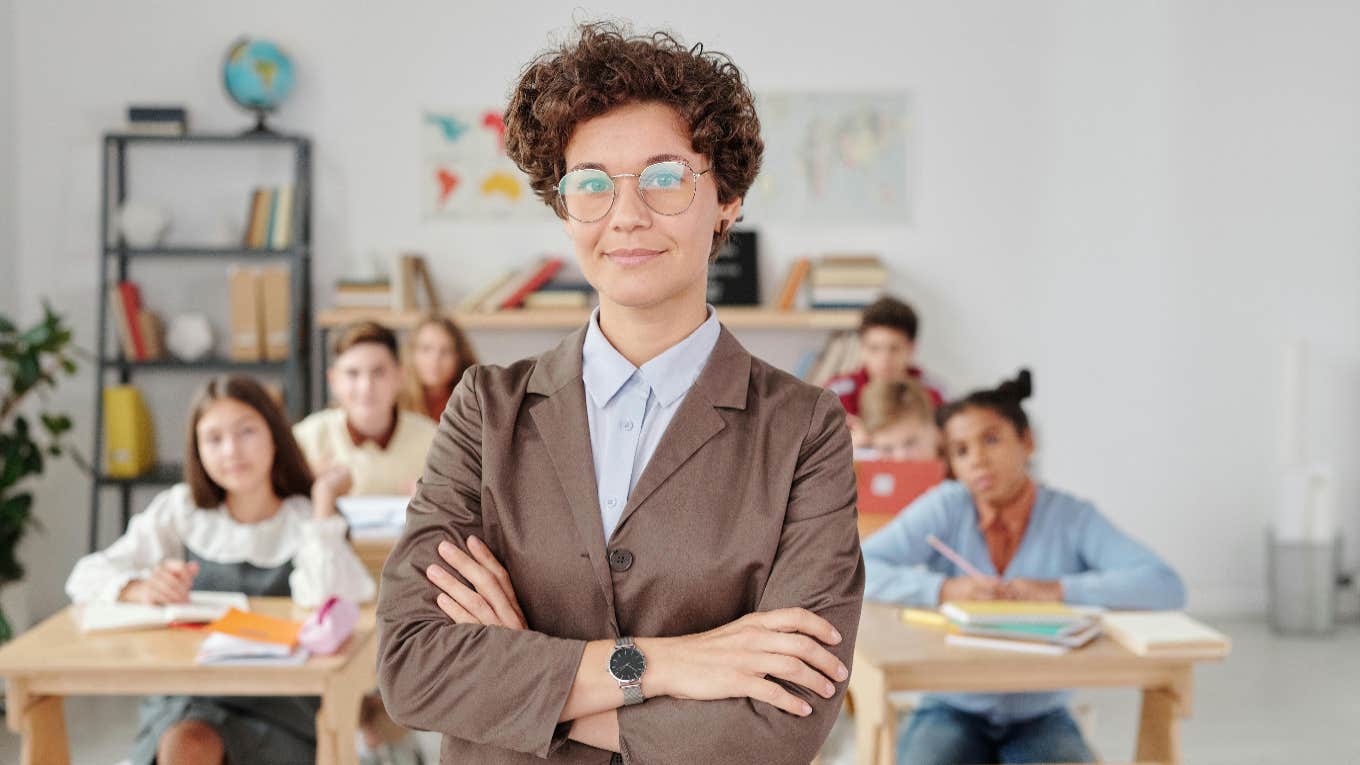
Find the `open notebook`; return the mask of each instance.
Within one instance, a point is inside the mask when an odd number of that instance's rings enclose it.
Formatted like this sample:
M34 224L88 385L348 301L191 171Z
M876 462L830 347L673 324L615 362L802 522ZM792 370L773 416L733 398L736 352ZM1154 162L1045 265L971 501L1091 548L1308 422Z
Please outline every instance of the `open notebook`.
M190 603L158 606L121 602L90 602L83 605L80 612L80 629L84 632L143 629L161 627L176 623L207 623L219 619L231 609L249 610L248 596L238 592L195 591L190 593Z
M1227 636L1195 620L1182 612L1164 611L1160 612L1113 612L1103 615L1103 623L1108 634L1135 654L1146 656L1174 655L1179 656L1225 656L1231 649L1231 641Z
M350 527L351 540L396 538L401 536L405 523L407 507L412 497L401 495L369 495L367 496L342 496L337 499L337 508Z

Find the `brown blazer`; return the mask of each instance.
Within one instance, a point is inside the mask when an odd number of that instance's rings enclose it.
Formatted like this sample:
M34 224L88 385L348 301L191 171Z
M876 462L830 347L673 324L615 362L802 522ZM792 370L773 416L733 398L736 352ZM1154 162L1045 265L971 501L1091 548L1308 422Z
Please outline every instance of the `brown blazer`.
M441 763L530 763L542 758L565 763L610 763L611 753L565 739L569 725L557 723L587 642L624 636L676 636L709 630L752 612L800 606L826 617L846 639L831 651L849 667L862 603L864 572L857 531L851 443L838 397L753 358L725 329L633 490L618 526L606 546L595 481L582 375L583 327L546 354L505 367L475 366L461 379L444 412L400 540L383 570L379 601L379 681L387 709L404 726L444 733ZM620 742L625 763L809 763L823 743L841 707L840 693L830 701L795 687L815 712L803 719L749 699L694 701L660 697L619 710ZM444 538L463 546L468 534L484 539L508 570L525 614L529 630L454 624L434 605L436 591L423 574Z

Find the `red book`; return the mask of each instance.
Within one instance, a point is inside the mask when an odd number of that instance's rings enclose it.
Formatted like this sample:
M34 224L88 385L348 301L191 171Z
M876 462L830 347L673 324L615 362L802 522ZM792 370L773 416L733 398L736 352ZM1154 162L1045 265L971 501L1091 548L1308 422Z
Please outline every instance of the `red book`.
M553 258L546 261L537 273L530 278L517 290L498 307L502 310L519 308L527 296L547 283L563 266L563 260L559 258Z
M118 287L122 297L121 306L124 312L135 353L135 360L144 360L148 358L146 343L141 332L139 316L142 306L138 288L135 283L127 281L119 282Z

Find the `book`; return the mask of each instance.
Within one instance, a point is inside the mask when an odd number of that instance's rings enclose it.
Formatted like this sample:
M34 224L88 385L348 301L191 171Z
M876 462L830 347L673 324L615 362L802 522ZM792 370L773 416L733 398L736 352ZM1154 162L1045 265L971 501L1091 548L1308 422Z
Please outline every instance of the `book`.
M776 303L776 308L781 311L789 311L794 308L799 291L811 268L811 262L809 258L803 257L796 260L790 268Z
M272 190L265 188L257 188L253 196L253 205L246 234L245 247L253 249L264 248L267 242L267 234L269 215L272 203Z
M498 306L498 310L508 310L521 307L526 297L549 281L563 267L563 260L559 258L549 258L542 262L541 266L526 279L504 300Z
M127 309L123 301L123 294L119 285L115 284L109 287L109 305L113 320L116 327L122 358L126 360L136 360L136 348L133 342L131 326Z
M152 312L143 309L138 312L138 330L144 346L145 356L143 360L156 360L164 357L164 329L158 315Z
M708 269L707 301L715 305L760 305L760 300L757 236L756 232L751 230L733 230Z
M1103 614L1104 627L1111 637L1132 652L1141 656L1182 655L1223 656L1231 651L1231 641L1228 636L1197 621L1182 612L1115 612Z
M537 291L526 296L523 306L527 310L538 309L580 309L590 307L591 293L572 291Z
M273 223L268 245L273 249L279 250L286 249L291 245L294 189L292 185L280 186L275 195Z
M291 304L290 291L290 270L283 266L270 266L260 269L260 286L261 320L263 325L264 345L263 354L265 359L273 361L287 360L290 350L290 329L292 325L290 319Z
M542 258L529 265L517 270L511 278L489 294L478 306L477 310L487 313L495 312L527 283L535 277L549 258Z
M1101 614L1103 610L1095 607L1076 606L1055 602L1019 601L953 601L942 605L940 611L958 625L1033 624L1056 624L1065 625Z
M1017 623L986 626L982 625L972 625L958 626L958 630L962 634L986 638L1034 642L1076 648L1082 647L1094 640L1103 632L1099 619L1091 618L1068 625L1050 625Z
M290 648L296 645L303 622L272 617L235 608L229 608L224 615L208 624L207 630L249 640L278 644Z
M265 191L261 188L257 187L252 190L248 203L246 219L243 229L241 244L247 248L251 247L252 233L255 228L262 196Z
M195 659L195 664L206 665L251 666L265 665L276 666L290 666L304 664L311 657L307 650L265 641L253 640L219 632L211 632L201 644Z
M1070 649L1066 646L1062 645L983 637L961 634L948 634L944 641L949 645L964 647L1047 655L1062 655L1068 653Z
M228 294L230 314L230 358L236 361L260 361L265 347L260 306L260 269L251 267L231 266L228 270Z
M458 304L456 310L466 312L477 311L482 303L488 300L491 294L499 290L517 274L519 270L508 270L499 275L492 281L487 283L479 289L471 293Z
M81 632L95 632L140 629L169 626L178 623L207 623L220 619L231 607L245 611L249 610L248 597L242 593L234 592L195 591L190 593L188 603L159 606L122 602L89 602L82 605L78 613Z
M272 247L272 243L279 210L278 203L279 195L277 189L272 188L268 190L268 198L266 222L263 228L264 232L257 246L263 248L267 248Z
M129 385L105 387L102 394L103 412L105 474L112 478L132 478L143 474L154 465L156 456L155 435L146 403L139 390Z
M889 277L888 269L877 256L823 256L812 269L810 275L810 284L815 287L862 286L882 286L886 284Z
M334 304L338 308L388 309L394 307L394 295L390 282L383 279L367 281L343 280L336 283Z
M419 295L423 293L425 300L424 311L435 312L440 309L440 301L424 256L407 252L397 258L395 281L397 288L393 305L396 310L410 311L421 310Z
M124 312L134 352L133 360L145 360L147 356L146 347L141 334L141 323L139 317L142 307L140 293L135 283L128 281L124 281L117 283L121 296L120 304Z
M810 302L814 305L867 306L882 296L883 290L881 286L819 286L815 285L810 288L809 293Z

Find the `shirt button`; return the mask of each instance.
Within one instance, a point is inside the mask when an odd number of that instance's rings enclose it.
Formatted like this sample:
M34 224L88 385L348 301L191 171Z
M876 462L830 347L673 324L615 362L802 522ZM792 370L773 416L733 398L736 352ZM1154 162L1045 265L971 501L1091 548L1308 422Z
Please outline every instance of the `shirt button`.
M634 557L632 553L625 549L615 549L609 552L608 558L611 569L616 572L624 572L630 569L634 561Z
M613 508L617 506L617 499L614 497L609 497L606 502L606 503L609 508Z
M634 422L631 420L625 420L622 426L624 431L629 432L633 430L634 426Z

